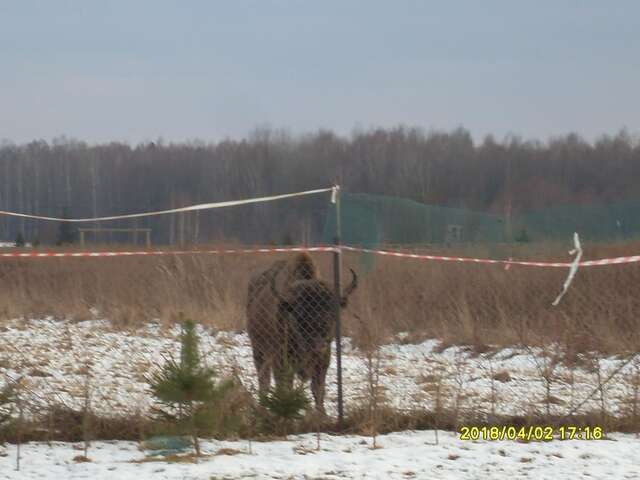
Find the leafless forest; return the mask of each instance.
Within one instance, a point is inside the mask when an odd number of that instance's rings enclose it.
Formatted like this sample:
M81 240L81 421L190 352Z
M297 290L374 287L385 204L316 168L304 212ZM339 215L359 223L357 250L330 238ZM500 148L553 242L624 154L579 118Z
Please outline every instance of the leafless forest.
M461 207L488 212L502 212L508 199L514 213L564 204L600 203L640 196L640 142L623 131L613 135L605 135L591 144L573 133L544 142L524 140L514 136L499 140L488 137L476 143L464 128L449 132L426 132L412 127L355 132L347 139L326 131L295 137L279 131L258 129L245 140L228 140L217 143L168 144L161 141L134 146L118 143L91 145L63 138L52 142L36 141L21 146L5 142L0 148L0 209L60 217L65 206L70 216L97 216L176 207L196 203L252 197L322 187L338 182L348 191L397 196L435 205ZM303 230L311 233L307 239L317 240L324 221L326 199L311 198L289 203L242 207L184 217L169 216L126 223L125 227L152 227L155 243L199 243L224 240L260 243L300 242ZM20 231L28 239L48 243L55 241L57 225L5 218L0 219L0 239L12 241ZM306 221L306 231L298 226Z

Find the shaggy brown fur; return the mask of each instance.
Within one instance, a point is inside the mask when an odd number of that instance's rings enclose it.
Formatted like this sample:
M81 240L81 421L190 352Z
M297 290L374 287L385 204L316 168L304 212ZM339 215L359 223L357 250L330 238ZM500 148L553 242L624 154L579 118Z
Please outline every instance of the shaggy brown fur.
M336 299L332 288L319 277L316 266L308 254L301 253L287 261L276 262L270 268L251 279L248 291L247 318L247 328L252 344L254 362L258 375L260 395L265 394L270 387L272 372L277 385L290 386L296 373L304 380L311 379L311 387L317 409L323 410L325 380L331 357L331 342L334 338L336 301L346 307L347 297L355 288L357 282L354 272L352 282L341 299Z

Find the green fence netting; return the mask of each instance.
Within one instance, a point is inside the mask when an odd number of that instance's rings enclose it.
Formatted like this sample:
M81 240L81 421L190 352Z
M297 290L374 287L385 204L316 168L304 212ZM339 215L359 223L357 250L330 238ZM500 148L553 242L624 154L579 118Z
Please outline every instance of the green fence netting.
M530 241L552 241L569 238L574 232L578 232L582 238L588 241L601 242L617 241L629 239L636 237L640 234L640 201L626 201L600 205L565 205L531 212L515 217L514 224L520 232L526 231Z
M353 193L341 193L341 223L342 243L372 248L382 245L389 246L413 246L469 244L489 244L519 242L567 242L576 231L585 241L602 242L626 240L640 236L640 201L623 201L600 205L566 205L514 215L509 219L502 215L492 214L461 208L454 208L423 204L415 201L396 197ZM323 232L323 243L332 243L336 229L335 209L331 208L325 222Z

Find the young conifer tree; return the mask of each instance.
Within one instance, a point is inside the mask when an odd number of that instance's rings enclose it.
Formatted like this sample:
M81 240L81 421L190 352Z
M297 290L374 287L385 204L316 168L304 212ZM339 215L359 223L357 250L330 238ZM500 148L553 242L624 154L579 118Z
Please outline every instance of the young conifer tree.
M0 388L0 445L2 444L3 440L2 430L6 423L8 423L11 418L14 408L15 397L13 385L8 382L4 387Z
M178 415L160 410L165 417L176 421L180 429L186 429L191 437L197 456L201 454L198 435L209 424L213 424L216 419L211 417L216 414L215 406L219 403L234 385L231 380L216 382L215 378L216 374L215 370L202 365L199 352L199 339L195 330L195 323L189 320L182 323L180 360L176 361L172 358L166 360L165 365L148 379L152 392L161 404L178 410Z
M301 384L296 386L291 382L285 379L283 381L277 382L275 387L268 390L266 394L260 397L260 404L276 421L280 428L281 432L286 438L289 428L293 421L301 419L310 402ZM285 376L293 377L293 371L289 371Z

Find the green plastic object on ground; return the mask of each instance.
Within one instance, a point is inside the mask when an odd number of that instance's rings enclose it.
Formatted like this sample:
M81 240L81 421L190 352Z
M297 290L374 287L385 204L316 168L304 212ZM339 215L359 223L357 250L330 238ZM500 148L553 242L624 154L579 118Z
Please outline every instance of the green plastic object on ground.
M146 450L154 452L151 454L164 456L187 452L186 451L191 448L192 444L191 440L187 437L175 436L154 436L143 442L142 447Z

